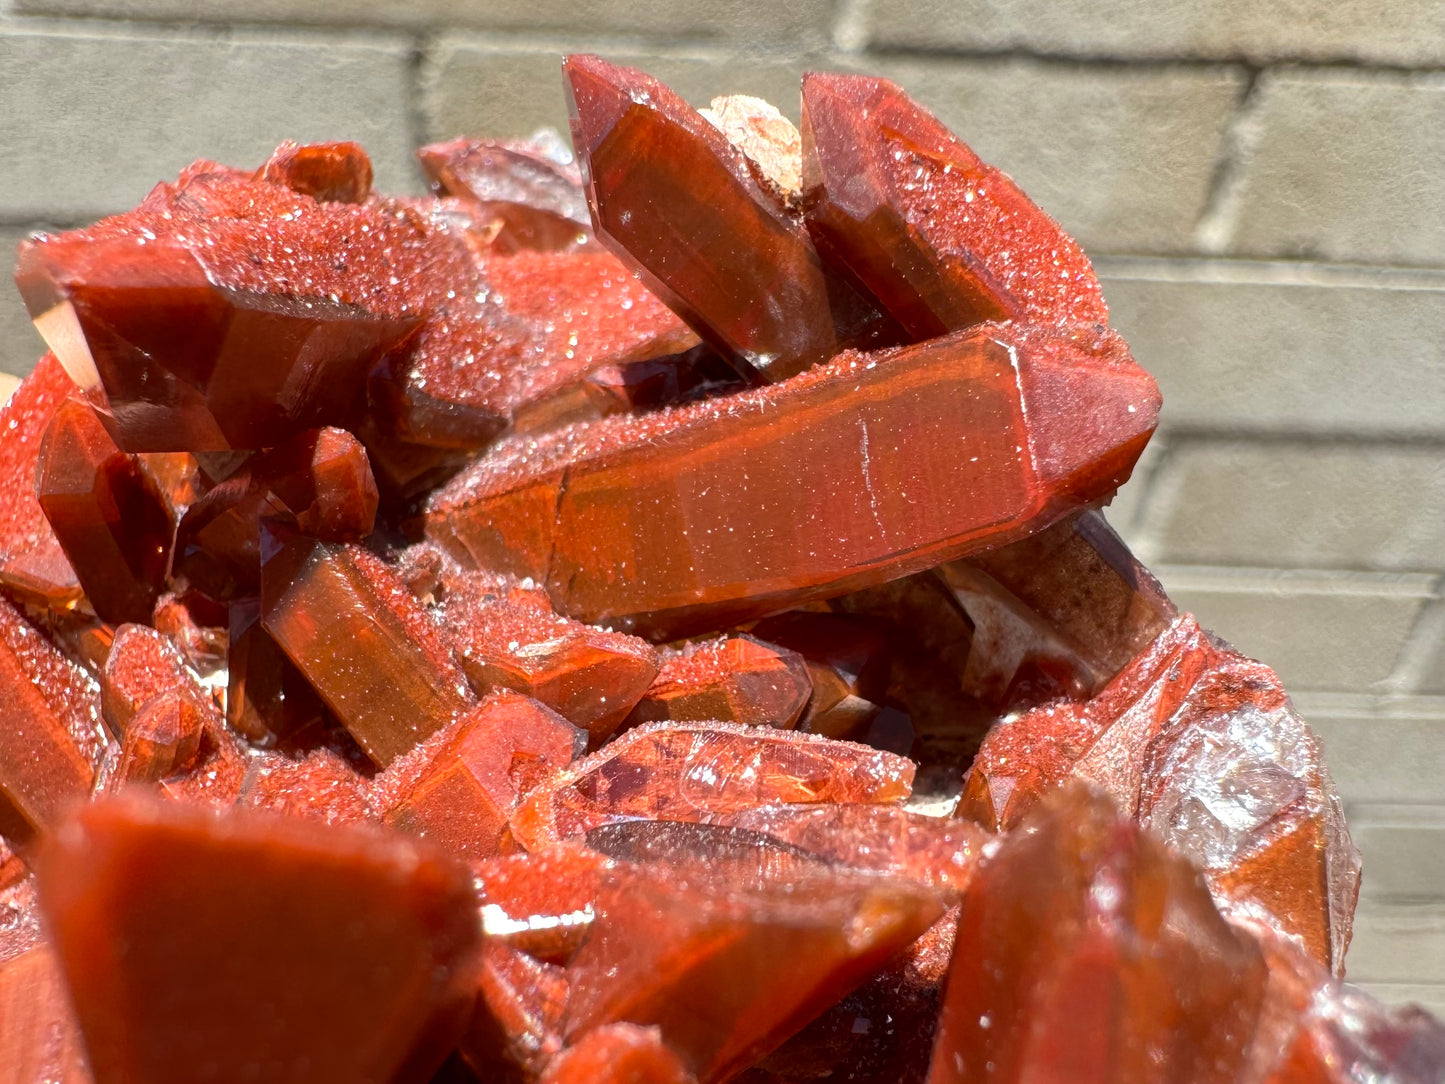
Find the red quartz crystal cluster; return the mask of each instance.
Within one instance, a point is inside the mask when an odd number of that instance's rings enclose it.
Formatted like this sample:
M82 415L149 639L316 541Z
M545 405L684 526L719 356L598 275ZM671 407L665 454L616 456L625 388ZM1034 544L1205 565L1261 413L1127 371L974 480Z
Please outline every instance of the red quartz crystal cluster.
M1177 610L1100 515L1157 423L1159 392L1113 329L1089 260L1049 216L892 83L855 75L806 75L800 130L758 99L722 98L700 112L646 74L580 55L565 62L576 162L559 140L453 141L420 152L437 194L423 200L374 194L368 157L356 144L284 145L254 173L198 161L123 216L22 244L16 282L50 349L0 416L0 1084L426 1084L810 1084L1427 1083L1445 1075L1445 1027L1417 1009L1389 1010L1341 983L1360 869L1317 741L1269 669L1236 653Z

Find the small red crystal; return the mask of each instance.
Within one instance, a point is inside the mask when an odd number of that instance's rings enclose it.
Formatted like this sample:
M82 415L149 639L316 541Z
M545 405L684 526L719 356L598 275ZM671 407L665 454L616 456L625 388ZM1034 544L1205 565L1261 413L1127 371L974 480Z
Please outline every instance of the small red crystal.
M791 730L808 704L812 689L808 668L799 654L742 634L693 644L666 656L656 679L628 716L629 725L662 721L684 722L714 720Z

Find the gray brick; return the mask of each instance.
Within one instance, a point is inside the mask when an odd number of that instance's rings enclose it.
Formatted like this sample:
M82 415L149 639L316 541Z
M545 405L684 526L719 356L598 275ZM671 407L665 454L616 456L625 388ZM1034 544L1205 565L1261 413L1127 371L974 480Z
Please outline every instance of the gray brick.
M240 165L258 164L281 139L359 139L373 156L379 186L394 190L417 186L407 126L408 49L402 42L369 37L266 36L236 33L224 40L191 36L141 37L117 34L50 34L0 27L0 73L6 88L0 118L0 215L14 222L42 218L85 219L131 207L159 180L173 177L185 163L202 156Z
M544 125L567 131L567 119L560 66L564 54L590 46L522 46L451 35L440 40L430 52L423 72L423 96L429 139L443 139L458 135L523 136ZM798 115L799 79L802 71L819 63L795 54L762 52L751 53L666 51L646 53L605 49L606 59L643 68L666 82L692 103L705 104L717 95L742 91L769 99L796 121Z
M1397 570L1445 570L1445 447L1328 443L1297 443L1196 440L1176 443L1155 475L1141 531L1146 559L1174 563Z
M1397 674L1396 680L1401 690L1432 694L1445 693L1445 597L1430 607L1416 626L1409 648Z
M1227 251L1250 255L1286 255L1328 260L1429 265L1445 264L1445 77L1326 71L1263 75L1249 110L1250 137L1237 192L1237 211Z
M1293 571L1257 571L1160 565L1154 570L1178 605L1197 614L1203 624L1234 644L1239 650L1272 666L1290 688L1364 692L1379 687L1388 679L1419 612L1432 595L1433 578L1419 575L1312 573Z
M10 278L16 245L31 232L29 228L11 227L0 227L0 271L4 272L0 280L0 373L26 374L46 348L43 341L35 330Z
M1353 940L1346 957L1346 976L1350 981L1362 983L1437 983L1445 973L1445 907L1437 904L1391 904L1363 901L1357 912Z
M1366 983L1362 985L1366 991L1387 1005L1394 1006L1417 1005L1439 1017L1445 1018L1445 984Z
M1293 0L1031 0L872 0L867 16L867 36L871 42L893 46L979 50L1024 49L1086 56L1248 58L1260 61L1281 57L1344 58L1398 64L1437 62L1445 58L1445 9L1431 0L1402 0L1384 5L1365 0L1332 0L1326 3L1301 3Z
M752 41L769 46L781 40L824 41L833 8L829 0L790 0L786 4L759 0L589 0L581 5L567 0L334 0L324 3L289 0L11 0L18 12L188 21L199 20L229 23L268 22L352 26L413 27L452 27L566 31L573 34L605 34L664 39L677 36Z
M1364 856L1362 893L1373 898L1397 900L1431 900L1445 902L1445 806L1389 805L1351 805L1348 812L1353 838Z
M1231 68L1095 67L1024 60L910 60L868 57L839 62L894 78L936 113L989 162L1005 170L1092 252L1175 252L1189 249L1195 224L1205 205L1222 135L1242 89L1243 74Z
M1445 436L1445 276L1437 272L1370 272L1346 268L1225 261L1114 259L1100 262L1113 322L1129 339L1136 357L1157 376L1165 397L1165 426L1277 432L1422 436Z
M1445 698L1413 697L1383 699L1372 697L1304 692L1294 693L1296 706L1323 740L1326 759L1340 794L1346 803L1445 803L1445 713Z

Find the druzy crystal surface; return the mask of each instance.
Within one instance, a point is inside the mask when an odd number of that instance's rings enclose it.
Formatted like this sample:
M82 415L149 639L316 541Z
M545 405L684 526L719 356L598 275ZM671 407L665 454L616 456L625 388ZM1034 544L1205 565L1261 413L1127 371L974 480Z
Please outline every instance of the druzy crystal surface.
M419 152L433 196L386 197L356 143L284 144L260 166L196 162L124 215L21 245L17 285L51 351L0 411L0 1083L95 1084L295 1081L376 1084L1047 1084L1437 1084L1445 1072L1445 1027L1420 1009L1389 1010L1344 983L1360 867L1320 743L1270 670L1215 639L1172 603L1103 513L1156 427L1160 393L1114 329L1088 259L1057 223L893 83L860 75L807 74L798 130L771 104L737 93L695 108L648 74L582 55L563 66L574 138L458 139Z

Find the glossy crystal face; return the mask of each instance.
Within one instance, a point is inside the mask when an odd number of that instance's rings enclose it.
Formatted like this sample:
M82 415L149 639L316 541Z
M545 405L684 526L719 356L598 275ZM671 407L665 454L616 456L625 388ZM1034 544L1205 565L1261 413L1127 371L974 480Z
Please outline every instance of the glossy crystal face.
M199 161L123 216L22 244L16 282L51 350L0 413L0 1079L96 1084L220 1081L562 1084L906 1084L1436 1082L1445 1070L1445 1028L1423 1012L1389 1010L1341 984L1360 867L1319 743L1270 669L1221 643L1175 606L1103 517L1159 422L1160 391L1114 329L1089 260L1056 222L892 82L859 75L805 75L799 129L768 103L736 94L697 110L648 74L577 55L563 64L574 141L459 139L420 151L432 197L382 196L357 144L284 145L254 172Z

